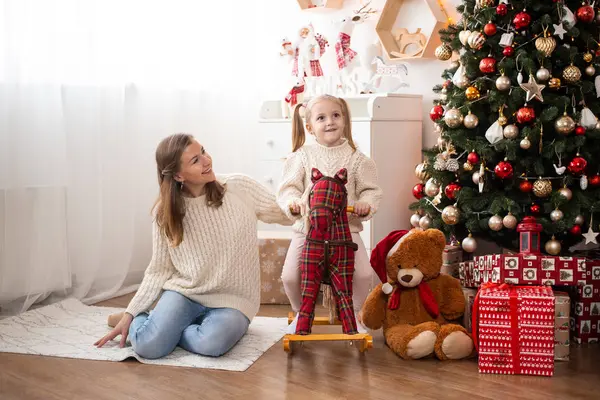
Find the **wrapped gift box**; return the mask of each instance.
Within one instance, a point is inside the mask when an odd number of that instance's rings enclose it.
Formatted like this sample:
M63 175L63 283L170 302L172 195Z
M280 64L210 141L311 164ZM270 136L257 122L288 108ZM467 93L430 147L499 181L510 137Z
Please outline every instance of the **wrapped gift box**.
M446 265L446 264L442 265L441 269L441 273L444 274L449 275L455 278L459 279L459 272L460 264L458 263L453 263L455 264L450 264Z
M473 327L474 337L478 345L479 361L479 373L514 374L552 376L554 372L555 310L555 298L551 288L546 286L517 287L513 286L497 286L481 289L476 300L473 311L477 316L477 326Z
M562 361L568 361L570 352L570 307L571 307L569 294L565 292L554 292L555 300L555 336L554 359Z
M477 287L486 282L497 283L505 283L521 285L554 285L573 286L585 284L587 277L586 259L575 257L560 257L543 255L521 254L495 254L493 255L476 256L473 260L460 263L459 270L459 277L464 287Z
M570 326L572 339L577 343L598 343L600 336L600 317L596 316L597 317L577 317L571 318Z
M281 278L282 270L285 259L290 242L290 239L259 239L259 250L261 273L261 304L289 304L289 301L285 293Z
M443 265L452 265L457 264L463 261L463 255L461 246L446 245L443 251L442 257Z

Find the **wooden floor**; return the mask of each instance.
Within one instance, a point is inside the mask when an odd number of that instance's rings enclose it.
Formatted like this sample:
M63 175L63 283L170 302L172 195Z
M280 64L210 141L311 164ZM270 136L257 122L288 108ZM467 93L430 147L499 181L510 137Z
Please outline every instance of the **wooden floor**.
M374 347L364 355L342 343L318 343L307 344L291 357L282 350L281 341L272 347L245 372L234 372L144 365L134 360L114 362L79 360L0 353L0 400L53 399L99 399L112 400L135 399L309 399L337 400L346 399L492 399L600 399L600 346L572 347L572 361L557 363L554 377L508 376L478 374L476 361L440 362L433 359L414 361L403 361L382 344L381 333L376 333ZM287 306L262 306L260 316L286 316L289 310ZM131 296L125 296L99 304L107 306L125 307ZM331 327L318 327L319 331L335 329Z

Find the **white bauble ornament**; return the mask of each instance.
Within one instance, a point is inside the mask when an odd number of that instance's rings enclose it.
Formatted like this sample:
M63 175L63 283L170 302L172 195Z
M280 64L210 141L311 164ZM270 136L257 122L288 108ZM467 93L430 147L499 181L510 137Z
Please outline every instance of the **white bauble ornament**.
M432 222L430 217L426 215L420 218L419 225L421 229L426 230L431 226Z
M460 126L463 122L464 117L463 116L459 109L453 108L448 110L447 110L444 116L444 120L448 127L452 128L456 128Z
M585 221L584 217L581 215L577 215L575 218L574 223L577 225L583 225Z
M474 184L478 184L479 183L479 179L480 175L479 171L477 171L472 174L472 180Z
M503 75L498 78L497 79L495 84L496 84L497 89L501 91L505 91L509 90L511 86L511 82L510 78L504 75Z
M471 129L472 129L478 126L479 121L477 116L476 115L469 112L469 114L468 115L464 117L464 124L466 128Z
M503 130L503 134L504 138L509 139L513 139L519 136L519 129L515 124L510 124L505 126Z
M469 236L465 238L462 242L462 247L466 252L473 253L477 248L477 241L474 239L470 233Z
M411 216L410 221L411 225L416 228L420 226L419 221L420 223L421 216L417 213L415 213Z
M517 225L517 218L509 212L503 219L502 222L504 227L508 229L514 229Z
M564 216L564 214L561 210L557 208L550 213L550 218L553 222L557 222L561 220Z
M523 139L522 139L520 143L520 147L525 150L529 149L531 147L531 143L529 139L527 137Z
M500 231L503 227L503 219L498 215L493 215L488 221L488 227L494 231Z
M438 182L433 178L429 178L426 183L424 191L427 196L432 197L436 196L438 193L440 189Z
M448 225L454 225L458 223L460 216L460 212L456 206L452 205L448 205L443 209L442 214L442 220Z
M542 81L547 81L551 76L551 75L548 69L547 69L543 67L536 71L536 76L537 80Z

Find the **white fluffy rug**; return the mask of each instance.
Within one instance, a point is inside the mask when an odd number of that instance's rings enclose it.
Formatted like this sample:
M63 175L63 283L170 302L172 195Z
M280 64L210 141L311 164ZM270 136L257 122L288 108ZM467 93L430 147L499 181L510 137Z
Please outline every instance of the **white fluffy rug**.
M240 371L245 371L267 350L284 336L288 318L255 317L250 325L249 330L233 349L223 356L216 358L200 356L188 352L178 347L175 351L165 358L154 360L144 359L135 354L129 344L124 348L119 348L118 343L120 337L100 348L96 348L93 344L111 329L107 325L107 315L124 310L115 308L88 306L75 299L68 299L61 302L26 312L20 315L0 320L0 352L4 352L96 360L119 361L134 357L143 363L160 365Z

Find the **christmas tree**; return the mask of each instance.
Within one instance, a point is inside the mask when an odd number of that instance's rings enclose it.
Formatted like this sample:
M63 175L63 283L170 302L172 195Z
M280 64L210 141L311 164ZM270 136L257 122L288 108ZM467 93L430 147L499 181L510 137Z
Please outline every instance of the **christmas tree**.
M477 237L493 241L504 248L519 249L517 225L526 216L534 216L543 227L541 243L548 253L555 254L582 240L582 229L592 229L593 212L600 209L600 127L596 115L600 115L600 76L595 72L600 56L600 11L587 2L550 0L464 0L457 9L462 18L439 32L443 42L435 51L440 60L449 60L449 66L442 74L443 82L432 89L440 95L429 113L435 129L440 134L436 147L424 150L424 162L416 167L416 176L422 181L412 189L417 200L410 208L416 212L411 219L412 226L437 228L460 240L465 251L475 251Z

